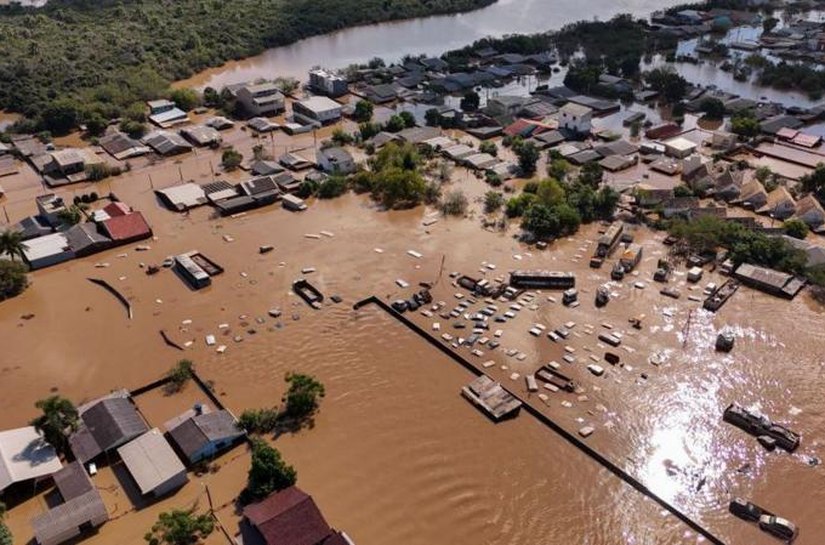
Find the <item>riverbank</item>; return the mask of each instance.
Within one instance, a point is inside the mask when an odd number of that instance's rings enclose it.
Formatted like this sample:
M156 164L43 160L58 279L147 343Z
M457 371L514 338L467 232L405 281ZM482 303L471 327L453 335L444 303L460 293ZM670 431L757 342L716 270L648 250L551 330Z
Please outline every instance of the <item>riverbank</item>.
M218 3L206 12L193 0L168 4L160 1L88 7L78 5L48 4L33 17L24 11L11 11L0 14L0 33L4 38L0 50L0 95L0 108L21 113L36 121L38 129L60 131L86 121L93 113L107 119L118 117L133 103L152 99L166 91L170 82L190 76L194 72L231 60L253 56L270 47L288 44L304 38L356 25L471 10L490 5L494 0L457 0L436 3L419 0L399 0L390 3L374 0L301 1L284 3L243 0L232 4ZM15 71L14 67L23 63L30 67L26 72ZM66 17L71 17L71 24L64 22Z

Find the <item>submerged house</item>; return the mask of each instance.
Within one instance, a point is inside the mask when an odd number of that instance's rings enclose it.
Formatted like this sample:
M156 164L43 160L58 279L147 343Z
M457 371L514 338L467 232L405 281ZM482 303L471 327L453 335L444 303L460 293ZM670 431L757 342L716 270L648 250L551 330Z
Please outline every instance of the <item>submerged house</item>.
M62 465L54 449L33 426L15 429L0 431L0 494L15 484L30 482L46 478L61 470Z
M247 506L243 512L244 519L256 530L266 545L354 545L350 538L344 533L331 528L311 497L297 487L293 486L272 494L262 501Z
M817 231L821 229L825 224L825 210L819 201L813 195L809 195L799 200L797 203L794 217L799 219L807 224L812 230Z
M160 99L147 102L149 113L148 119L154 124L162 128L167 128L188 121L188 115L173 102L165 99Z
M109 518L108 512L99 492L92 482L83 465L74 461L53 475L54 481L62 501L47 511L33 518L31 522L33 528L36 544L41 545L57 545L73 539L104 524Z
M167 494L184 485L188 480L185 468L177 455L159 430L156 427L117 449L118 453L143 496L159 497Z
M285 97L278 87L274 83L268 82L256 84L246 84L237 89L236 94L236 98L247 112L253 116L272 116L282 113L285 109Z
M757 213L769 215L773 218L783 220L792 216L796 210L796 202L787 189L783 186L779 186L767 195L767 202L761 208L757 209Z
M212 412L207 410L202 406L198 406L166 425L173 444L190 464L196 464L201 461L212 458L221 452L235 445L245 437L245 433L239 426L235 418L230 412L223 410Z
M127 391L120 391L77 408L80 415L80 425L77 431L69 437L69 444L75 457L79 462L84 463L91 461L103 454L113 450L148 431L148 427L129 395Z
M341 147L331 147L320 149L317 153L316 159L319 167L325 172L331 174L335 173L340 174L350 174L356 171L356 167L355 162L351 154Z

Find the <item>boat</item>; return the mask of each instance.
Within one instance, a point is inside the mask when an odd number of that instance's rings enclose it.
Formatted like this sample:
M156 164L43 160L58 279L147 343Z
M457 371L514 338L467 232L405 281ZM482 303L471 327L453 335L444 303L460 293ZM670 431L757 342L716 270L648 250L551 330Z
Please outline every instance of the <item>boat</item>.
M313 286L305 279L300 279L293 282L293 291L309 305L313 308L318 309L320 308L324 298L323 294L318 289Z
M704 302L703 305L703 309L715 312L721 308L739 288L740 284L737 280L729 279L720 287L712 291Z
M730 352L734 345L734 335L729 331L723 331L718 334L716 339L715 346L715 350L722 352Z
M610 295L607 286L603 285L597 289L595 299L595 303L597 307L601 307L606 306L610 299Z
M270 245L263 245L259 247L259 253L261 254L265 254L270 252L274 250L274 246Z
M756 437L765 436L772 438L776 441L777 446L789 452L793 452L798 447L800 440L800 435L783 426L773 423L770 419L763 415L748 410L734 403L728 406L725 410L723 416L724 421L737 427Z

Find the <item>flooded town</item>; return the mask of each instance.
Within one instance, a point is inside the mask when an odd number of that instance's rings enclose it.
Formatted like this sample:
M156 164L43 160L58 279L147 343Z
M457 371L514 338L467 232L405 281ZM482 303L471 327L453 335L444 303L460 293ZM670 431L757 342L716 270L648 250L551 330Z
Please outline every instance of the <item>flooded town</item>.
M823 4L741 0L683 5L635 0L619 3L503 0L364 21L283 44L164 81L147 72L125 74L122 82L51 97L52 89L32 89L29 99L0 87L0 545L116 544L303 545L453 544L724 545L819 544L825 540L825 417L821 400L825 379L825 27ZM84 20L86 5L55 1L0 5L0 21ZM38 70L0 63L0 74L23 78ZM0 53L22 47L40 55L21 31ZM145 60L169 45L118 53ZM193 32L191 51L206 51Z

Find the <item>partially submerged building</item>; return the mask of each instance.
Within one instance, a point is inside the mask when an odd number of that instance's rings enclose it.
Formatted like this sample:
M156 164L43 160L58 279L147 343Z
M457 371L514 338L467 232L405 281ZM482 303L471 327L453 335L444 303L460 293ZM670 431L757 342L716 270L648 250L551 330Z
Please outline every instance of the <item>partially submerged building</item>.
M80 415L80 425L77 431L69 437L69 444L76 459L84 464L95 459L102 454L110 452L146 432L148 427L127 392L120 391L77 408Z
M322 69L314 69L309 72L309 88L313 91L326 96L334 98L347 94L348 90L348 84L345 78L332 72Z
M285 97L278 87L274 83L268 82L254 84L246 84L237 89L236 94L236 98L247 112L253 116L273 116L282 113L285 109Z
M158 130L148 134L143 138L143 142L157 153L164 156L170 156L185 153L192 150L192 146L181 135L170 131Z
M112 132L100 138L99 145L108 153L117 160L125 160L147 154L152 152L151 148L128 136L120 132Z
M118 452L127 469L137 485L141 494L145 496L160 497L171 492L184 485L188 480L185 468L159 429L154 428L119 448Z
M805 281L790 274L759 266L743 263L734 271L733 276L747 285L773 295L789 299L793 299L805 285Z
M162 200L167 207L174 211L183 211L203 205L208 202L206 195L202 187L195 183L190 182L161 189L155 191L156 195Z
M73 539L104 524L110 518L100 494L92 482L83 465L74 461L53 475L54 482L62 500L60 504L33 518L31 522L33 528L35 540L38 545L57 545Z
M245 437L245 433L239 426L234 416L227 409L214 412L205 410L204 406L199 405L166 426L173 444L190 464L196 464L201 461L213 458L221 452L239 443Z
M166 99L160 99L147 102L149 113L148 119L154 124L164 129L188 121L188 115L173 102Z
M346 534L331 528L321 513L311 496L293 486L272 494L263 500L245 507L243 513L245 519L259 533L265 545L354 545Z
M54 449L33 426L15 429L0 431L0 494L13 485L21 483L34 482L48 477L61 470L62 465Z
M325 172L331 174L340 174L344 175L353 173L356 169L355 161L350 153L341 147L330 147L317 150L316 158L319 168Z
M343 106L339 103L325 96L315 96L292 104L293 114L297 121L300 121L306 124L319 124L323 125L336 122L341 119Z

